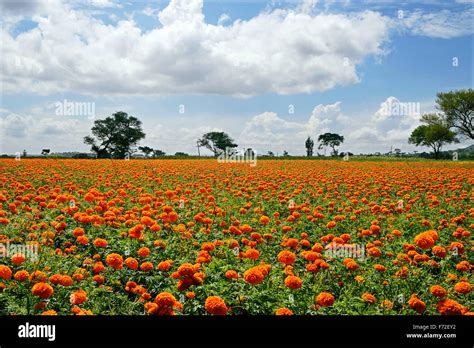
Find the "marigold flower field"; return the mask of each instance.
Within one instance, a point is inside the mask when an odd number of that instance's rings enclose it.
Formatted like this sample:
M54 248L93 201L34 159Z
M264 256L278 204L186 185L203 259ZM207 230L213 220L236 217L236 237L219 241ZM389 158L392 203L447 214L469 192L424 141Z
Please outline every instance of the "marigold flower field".
M160 315L242 315L249 314L304 315L381 314L396 315L421 314L426 315L473 314L472 269L474 218L474 163L421 161L401 162L388 161L288 160L261 160L255 168L243 163L219 163L214 160L105 160L1 159L0 167L0 314L75 315L119 314ZM13 246L36 247L36 257L21 251L11 252Z

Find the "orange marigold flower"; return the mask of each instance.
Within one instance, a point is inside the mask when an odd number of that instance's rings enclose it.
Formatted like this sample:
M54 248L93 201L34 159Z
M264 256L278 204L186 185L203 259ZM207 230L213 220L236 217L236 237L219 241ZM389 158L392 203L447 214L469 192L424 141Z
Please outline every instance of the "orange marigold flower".
M168 259L167 261L163 261L158 264L157 269L160 271L168 271L171 267L171 263Z
M138 250L138 256L143 257L149 256L150 252L149 248L145 247L143 247Z
M472 287L471 284L466 281L462 281L455 284L454 289L455 291L461 294L466 294L472 291Z
M242 257L256 260L257 259L259 258L260 254L260 253L257 249L249 248L242 254Z
M133 270L139 269L138 268L138 262L135 258L129 257L125 260L125 265L129 268Z
M71 286L73 284L73 280L70 276L64 275L62 275L59 280L59 284L60 284L64 286Z
M187 292L186 294L186 298L190 299L194 299L195 297L195 293L193 292Z
M347 269L352 270L354 270L358 268L359 267L356 261L351 258L347 258L343 260L343 264L345 265Z
M19 253L17 253L11 257L11 260L13 264L18 265L22 263L26 260L26 258L23 254Z
M12 271L9 266L4 265L0 265L0 278L5 279L11 279L12 275Z
M81 235L82 236L78 236L76 240L77 243L83 245L87 245L89 243L89 239L85 236Z
M161 229L160 225L159 225L155 223L156 224L151 225L150 230L153 232L159 232Z
M72 233L73 233L73 235L77 237L81 236L85 234L85 232L83 228L78 227L74 229Z
M178 276L191 276L197 271L195 266L189 263L185 263L181 265L178 268L177 272Z
M462 315L468 311L469 310L457 302L453 300L449 299L445 299L441 301L437 304L437 306L438 312L442 315Z
M54 310L48 310L40 314L43 316L56 316L57 314L58 313Z
M291 289L298 289L302 287L302 280L297 276L289 275L291 276L286 277L284 282L286 287L290 288Z
M205 309L210 313L214 315L224 315L227 313L228 309L223 299L218 296L210 296L206 299L205 304Z
M386 269L387 268L383 265L379 264L375 264L374 267L374 269L380 272L384 272Z
M420 248L423 249L431 249L436 241L433 239L433 235L427 232L424 232L417 235L414 240L416 245Z
M237 272L234 270L229 270L225 273L225 277L228 279L236 279L238 276Z
M321 306L325 307L329 307L333 305L335 300L334 296L330 293L326 292L321 292L316 298L316 303Z
M380 257L382 253L380 249L376 247L373 247L367 250L367 251L370 256L376 257Z
M100 275L94 275L93 278L94 281L99 284L102 284L105 280L104 276Z
M415 295L417 294L412 294L412 295L409 300L408 303L411 308L415 310L419 313L423 313L426 308L426 304L420 299Z
M182 309L182 304L176 300L176 299L171 293L167 292L162 292L155 297L154 303L149 303L145 304L145 308L149 314L166 315L175 315L173 309Z
M452 253L456 255L460 255L464 254L465 250L464 244L463 244L459 242L452 242L450 245L449 249L450 249Z
M292 264L296 261L296 255L292 252L286 250L279 252L277 259L278 257L278 261L287 265Z
M433 285L430 289L430 293L435 296L441 298L445 297L447 294L447 292L442 286L438 285Z
M264 216L264 215L260 217L260 223L265 226L266 225L269 223L270 219L268 216Z
M456 269L460 271L468 271L471 267L470 263L467 261L462 261L456 265Z
M385 301L384 299L380 305L381 308L391 310L393 307L393 302L389 300L385 299Z
M79 291L76 291L70 295L70 303L74 305L79 305L83 303L87 300L87 294L86 292L82 290L77 290Z
M123 265L123 260L122 256L116 253L112 253L112 254L107 255L106 259L106 263L111 267L115 269L122 269Z
M374 304L376 301L376 297L373 295L369 293L363 293L361 297L363 300L371 304Z
M54 290L49 284L42 282L38 283L36 283L32 288L32 294L39 297L43 299L46 299L52 296L54 292Z
M145 262L140 265L140 270L145 271L149 271L153 270L154 267L152 263L150 262Z
M101 238L98 238L94 240L93 244L98 247L104 248L107 247L108 244L106 240Z
M30 280L33 282L44 282L46 279L46 275L44 272L37 270L35 271L33 271L30 275Z
M444 258L447 254L447 253L446 249L440 246L434 246L432 249L432 254L440 258Z
M244 272L244 280L249 283L253 285L261 284L264 279L264 276L261 270L257 267L253 267Z
M280 316L284 316L293 315L294 313L290 309L286 308L279 308L275 310L275 315Z
M18 281L23 281L28 280L30 276L28 272L25 270L19 270L21 271L17 271L14 276L14 279Z

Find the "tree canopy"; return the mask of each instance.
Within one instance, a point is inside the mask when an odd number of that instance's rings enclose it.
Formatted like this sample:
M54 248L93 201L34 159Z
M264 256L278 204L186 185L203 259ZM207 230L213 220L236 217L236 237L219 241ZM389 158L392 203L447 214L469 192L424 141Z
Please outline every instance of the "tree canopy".
M313 155L314 142L309 135L305 143L306 151L308 157L314 156Z
M432 147L435 159L438 159L440 151L443 145L448 143L459 142L454 132L450 130L441 116L436 114L427 114L422 116L421 122L426 124L421 125L414 129L409 138L408 142L417 146L423 146Z
M98 158L124 158L127 154L131 153L132 148L137 145L138 142L146 136L142 129L142 122L135 117L131 116L124 112L119 111L104 119L94 121L94 125L91 130L93 136L88 136L84 137L84 142L91 146L91 150L96 153Z
M455 130L460 136L474 139L474 125L473 121L474 115L474 89L465 89L467 90L452 91L443 93L443 92L437 94L437 107L443 114L443 116L449 128L454 128Z
M208 149L213 152L216 157L221 153L237 147L238 145L234 143L234 140L227 134L223 132L208 132L203 135L201 139L198 140L198 146L202 146Z
M320 144L318 148L321 149L324 147L328 147L332 148L332 154L333 156L337 156L338 152L339 151L335 148L341 145L344 141L344 137L338 134L334 133L323 133L325 134L321 134L318 138L318 141Z

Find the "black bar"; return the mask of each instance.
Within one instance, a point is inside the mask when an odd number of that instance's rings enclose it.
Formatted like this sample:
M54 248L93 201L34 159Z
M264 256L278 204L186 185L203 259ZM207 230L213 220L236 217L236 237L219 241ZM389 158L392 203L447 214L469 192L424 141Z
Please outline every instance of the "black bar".
M411 345L431 347L441 345L452 347L463 346L472 347L474 322L473 318L468 316L452 316L448 317L434 316L295 316L289 317L267 316L227 316L223 317L199 316L152 317L148 316L72 316L52 317L13 316L0 318L0 342L1 348L33 344L42 346L55 345L67 346L72 345L111 345L125 344L131 347L142 346L151 340L161 346L187 345L191 347L201 344L223 346L245 342L260 345L268 345L283 344L292 347L302 345L317 346L323 343L327 346L348 346L355 345L372 346ZM18 338L19 325L27 323L38 325L55 325L55 339L52 343L46 338ZM409 338L406 334L456 334L456 337L428 338Z

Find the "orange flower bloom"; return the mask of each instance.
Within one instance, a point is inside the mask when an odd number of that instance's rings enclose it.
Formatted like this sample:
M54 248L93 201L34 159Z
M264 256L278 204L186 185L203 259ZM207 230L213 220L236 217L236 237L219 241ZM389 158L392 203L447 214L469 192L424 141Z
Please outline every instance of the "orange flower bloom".
M281 251L278 255L278 261L287 265L292 264L296 261L296 255L292 252L285 250L283 251Z
M356 261L351 258L347 258L343 260L343 264L345 265L347 269L352 270L354 270L358 268L359 267Z
M98 239L95 239L93 244L98 247L104 248L107 247L108 244L106 240L101 238L96 238Z
M154 267L152 263L150 262L145 262L140 265L140 270L145 271L149 271L153 270Z
M174 309L182 309L182 304L178 302L172 294L168 292L162 292L155 297L154 303L145 304L145 308L149 314L166 315L174 315Z
M447 295L447 291L441 286L437 285L433 285L430 289L430 293L435 296L438 297L442 298L446 296Z
M64 286L71 286L73 284L73 280L70 276L64 275L59 278L59 284L60 284Z
M52 296L54 292L53 288L48 284L43 282L39 282L41 283L36 283L32 288L32 294L41 298L42 299L46 299Z
M375 270L376 270L380 272L384 272L386 269L386 267L380 264L375 264L377 265L374 265Z
M465 281L462 281L455 284L454 289L457 292L461 294L466 294L471 292L472 291L472 287L471 284Z
M286 287L290 288L291 289L298 289L302 287L302 281L299 277L290 275L291 276L286 277L284 282Z
M145 247L143 247L138 250L138 256L143 257L149 256L150 252L149 248Z
M214 315L225 315L228 311L228 309L223 299L217 296L210 296L206 299L205 304L205 309L210 313Z
M138 268L138 262L135 258L129 257L125 260L125 265L129 268L133 270L139 269Z
M11 257L11 260L13 264L18 265L24 262L26 259L24 255L20 253L17 253Z
M225 277L228 279L236 279L238 276L237 272L234 270L229 270L225 273Z
M423 313L426 308L426 304L415 295L417 294L412 294L412 295L409 300L408 303L411 308L415 310L419 313Z
M11 279L12 275L12 271L9 266L4 265L0 265L0 278L5 279Z
M115 269L122 269L123 265L123 260L122 256L116 253L112 253L112 254L107 255L106 259L106 263L111 267Z
M167 261L163 261L158 264L157 269L161 271L167 271L171 268L171 264L172 264L168 259Z
M287 316L295 314L290 309L286 308L279 308L275 311L275 315L280 316Z
M249 283L253 285L261 284L264 279L264 276L260 269L257 267L253 267L244 272L244 280Z
M329 307L333 305L335 300L334 296L330 293L326 292L321 292L316 298L316 303L321 306L325 307Z
M265 226L266 225L270 222L270 218L267 216L261 216L260 219L260 223Z
M440 246L434 246L432 249L432 251L433 255L438 256L436 257L442 258L446 257L447 253L446 249Z
M462 315L464 314L469 310L457 302L453 300L449 299L445 299L439 302L438 302L437 306L438 312L442 315Z
M70 295L70 303L74 305L79 305L83 303L87 300L87 294L86 292L82 290L79 290Z
M14 279L19 281L23 281L28 280L30 276L28 272L25 270L21 270L17 272L16 272L14 276Z
M363 293L361 297L363 300L371 304L374 304L376 301L376 297L373 295L369 293Z
M434 246L435 240L432 233L424 232L419 234L415 237L415 244L419 247L423 249L430 249Z
M469 262L467 261L462 261L456 265L456 269L460 271L466 271L470 270L471 266Z

